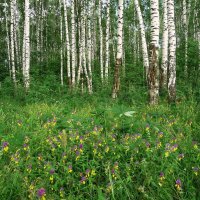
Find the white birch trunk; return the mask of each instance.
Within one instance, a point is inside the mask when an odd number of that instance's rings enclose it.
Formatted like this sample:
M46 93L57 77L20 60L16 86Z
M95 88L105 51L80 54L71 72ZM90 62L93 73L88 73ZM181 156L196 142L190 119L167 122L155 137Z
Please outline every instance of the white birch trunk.
M24 58L23 59L23 69L24 83L26 91L29 89L30 83L30 77L29 73L30 69L30 25L29 8L29 0L25 0L25 14L24 31L24 37L23 42L24 46L23 53Z
M168 20L169 46L169 73L168 87L169 101L171 102L175 102L176 98L176 36L175 27L174 10L174 0L168 0Z
M75 70L76 64L76 42L75 27L75 4L74 0L71 0L71 27L72 25L71 34L71 45L72 61L72 87L75 87L76 69Z
M159 46L159 23L160 25L159 18L159 4L158 0L152 0L150 1L151 15L151 40L149 49L150 53L149 59L150 57L150 62L148 76L149 95L150 99L150 105L154 105L158 103L159 93L159 67L158 62L159 54L158 50Z
M10 42L9 35L8 20L7 12L7 8L5 5L5 20L6 34L6 38L7 50L8 62L8 66L10 77L12 77L11 64L10 60L11 62L10 47ZM5 0L5 4L6 4L6 0Z
M162 45L162 53L161 70L161 88L167 88L167 80L168 64L168 26L167 9L167 0L164 0L163 3L163 28Z
M146 74L146 78L147 78L149 67L149 59L147 47L146 37L145 32L145 28L143 19L140 7L138 0L134 0L136 11L138 16L139 24L141 35L142 48L143 60L143 64L145 68Z
M102 18L101 14L102 8L102 0L99 0L99 11L98 13L99 17L98 15L99 21L99 32L100 36L99 34L100 40L100 64L101 78L102 83L104 80L104 76L103 61L103 38L102 23Z
M105 69L105 76L106 82L108 82L108 78L109 64L110 54L109 50L110 38L110 0L107 0L107 9L106 24L106 54Z
M188 73L188 65L187 67L188 59L188 22L187 11L187 7L186 0L183 0L183 27L185 39L185 63L184 70L186 77Z
M112 94L112 98L115 99L116 99L120 88L120 70L122 65L123 49L123 0L119 0L118 3L118 23L117 36L118 34L117 43L117 52L115 68L114 77L114 82Z
M67 1L63 0L64 10L65 26L66 41L67 51L67 75L69 83L69 85L70 87L72 83L71 76L71 67L70 52L70 46L69 37L68 24L67 11L67 7L66 2Z
M14 43L15 45L14 40L14 19L15 21L14 16L14 11L15 13L14 6L14 0L11 0L11 4L10 6L11 10L9 11L11 11L11 15L10 30L10 37L11 43L10 41L11 51L11 61L12 77L13 81L15 86L16 86L16 77L15 62L15 48Z
M88 17L89 15L88 22L88 38L87 45L88 49L87 47L88 51L88 64L89 80L89 86L90 84L89 89L90 93L92 93L92 66L91 68L92 60L92 41L91 36L92 38L91 33L91 23L92 13L91 15L92 2L90 3L89 1L88 10Z
M63 26L62 11L62 4L61 0L59 0L60 14L60 43L61 41L60 50L60 62L61 60L60 67L60 75L61 83L62 87L64 85L63 76Z

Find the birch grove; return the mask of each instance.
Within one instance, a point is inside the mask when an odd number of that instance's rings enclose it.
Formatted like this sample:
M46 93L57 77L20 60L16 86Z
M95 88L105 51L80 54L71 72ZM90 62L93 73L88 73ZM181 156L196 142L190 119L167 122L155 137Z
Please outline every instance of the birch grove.
M179 1L169 0L157 1L159 0L141 1L137 0L129 1L93 0L89 1L68 0L46 1L43 0L33 1L26 0L22 3L16 0L12 0L9 2L0 3L0 24L1 28L0 43L6 47L0 49L0 54L4 63L2 66L7 66L4 73L4 68L0 68L2 74L8 75L12 80L13 85L16 91L19 85L24 85L25 91L31 89L30 84L30 80L37 81L38 79L55 78L51 83L56 84L58 79L62 89L71 92L78 92L92 94L100 90L110 91L112 98L115 99L121 94L120 89L124 92L133 92L135 87L144 86L149 97L149 101L150 105L158 104L160 95L166 96L165 90L167 90L169 102L176 102L176 69L178 69L178 77L185 77L185 81L192 82L193 77L196 77L194 86L197 82L198 76L197 69L200 69L200 42L199 13L200 3L196 0L192 1L188 0Z

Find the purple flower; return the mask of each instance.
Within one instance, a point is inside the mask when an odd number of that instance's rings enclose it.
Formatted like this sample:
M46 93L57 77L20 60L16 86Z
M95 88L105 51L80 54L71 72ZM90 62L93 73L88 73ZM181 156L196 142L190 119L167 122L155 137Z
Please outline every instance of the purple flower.
M176 185L177 187L181 187L181 183L182 184L180 179L176 180Z
M81 149L83 149L83 144L80 144L79 147Z
M9 143L7 142L3 142L2 146L3 148L8 147Z
M54 169L51 169L49 173L52 175L56 172L55 171Z
M44 196L45 196L46 192L44 188L40 188L37 192L38 197L41 198Z
M82 176L80 182L83 184L85 184L86 178L85 176Z
M162 172L160 172L160 177L164 177L164 173Z

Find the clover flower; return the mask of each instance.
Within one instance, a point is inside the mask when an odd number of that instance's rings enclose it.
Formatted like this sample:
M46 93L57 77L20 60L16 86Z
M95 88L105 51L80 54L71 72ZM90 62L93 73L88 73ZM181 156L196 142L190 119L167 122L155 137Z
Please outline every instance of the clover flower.
M37 196L41 199L44 200L46 199L45 196L46 196L46 192L44 188L40 188L37 192Z

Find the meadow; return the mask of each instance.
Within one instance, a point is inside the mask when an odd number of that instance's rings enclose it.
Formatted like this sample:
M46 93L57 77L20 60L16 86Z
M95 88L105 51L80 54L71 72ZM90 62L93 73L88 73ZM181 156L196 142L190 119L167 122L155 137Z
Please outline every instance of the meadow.
M41 100L32 97L31 91L26 98L2 98L0 105L0 199L12 200L17 199L72 199L96 199L100 200L109 199L166 199L186 199L191 200L200 199L200 149L199 142L200 130L198 104L195 100L183 98L175 105L169 105L163 101L157 106L151 107L138 97L136 101L129 101L123 97L116 100L104 96L72 95L57 95L46 96Z

